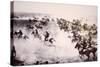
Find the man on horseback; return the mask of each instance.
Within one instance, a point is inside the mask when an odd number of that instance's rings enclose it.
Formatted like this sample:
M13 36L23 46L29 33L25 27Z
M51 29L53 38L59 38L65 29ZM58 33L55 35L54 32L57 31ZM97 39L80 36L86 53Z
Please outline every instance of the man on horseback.
M23 33L21 32L23 31L19 30L19 34L18 38L22 38Z
M49 35L50 34L46 31L45 37L45 41L48 41Z

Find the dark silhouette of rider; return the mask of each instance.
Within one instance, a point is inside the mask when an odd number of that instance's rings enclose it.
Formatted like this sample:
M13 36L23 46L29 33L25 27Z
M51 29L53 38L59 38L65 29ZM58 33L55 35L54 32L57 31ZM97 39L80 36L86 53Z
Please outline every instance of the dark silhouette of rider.
M14 44L11 50L11 65L14 65L16 57L16 52Z
M49 41L51 43L53 43L54 39L52 38L50 38Z
M19 30L19 37L17 38L21 38L23 34L21 30Z
M45 41L48 41L49 34L46 30Z

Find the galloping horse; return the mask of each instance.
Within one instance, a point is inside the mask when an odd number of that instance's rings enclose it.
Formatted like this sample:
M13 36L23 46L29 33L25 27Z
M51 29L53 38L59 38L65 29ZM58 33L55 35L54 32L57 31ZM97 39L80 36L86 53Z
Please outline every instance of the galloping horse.
M48 41L48 38L50 34L46 31L45 37L45 41Z
M50 38L49 41L50 43L54 43L52 42L55 41L54 38Z
M14 35L17 36L18 38L22 38L22 36L23 34L21 30L18 31L20 32L16 32L15 30Z
M29 25L25 26L29 29L34 29L34 27Z
M26 35L23 36L23 37L25 40L30 38Z
M97 48L93 47L92 48L84 49L83 49L80 51L79 52L81 56L86 55L87 57L86 61L87 59L88 61L91 60L90 57L91 52L93 55L93 61L95 59L96 55Z

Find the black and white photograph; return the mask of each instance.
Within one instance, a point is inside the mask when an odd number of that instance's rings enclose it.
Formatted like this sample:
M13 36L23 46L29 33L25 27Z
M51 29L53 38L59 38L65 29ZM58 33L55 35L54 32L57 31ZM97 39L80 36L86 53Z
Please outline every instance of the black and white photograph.
M40 2L36 2L26 1L28 2L22 1L11 1L10 4L11 4L10 9L11 7L10 18L10 43L11 41L10 48L10 59L11 63L10 64L14 66L20 66L35 65L54 64L72 63L85 62L91 62L96 61L98 60L97 35L98 31L97 30L97 6L91 5L77 5L71 4L53 3Z

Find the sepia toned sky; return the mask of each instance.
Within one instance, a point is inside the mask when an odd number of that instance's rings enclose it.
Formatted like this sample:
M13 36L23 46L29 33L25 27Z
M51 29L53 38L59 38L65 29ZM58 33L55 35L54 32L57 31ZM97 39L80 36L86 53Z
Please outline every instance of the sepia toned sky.
M55 16L62 17L66 18L64 17L69 18L67 17L74 18L80 18L78 17L84 18L88 18L88 21L91 22L92 21L94 23L98 22L97 21L97 16L96 18L97 14L97 7L95 6L82 5L78 5L66 4L50 3L46 3L36 2L30 2L18 1L14 1L14 10L13 8L14 12L32 13L42 13L49 14Z

